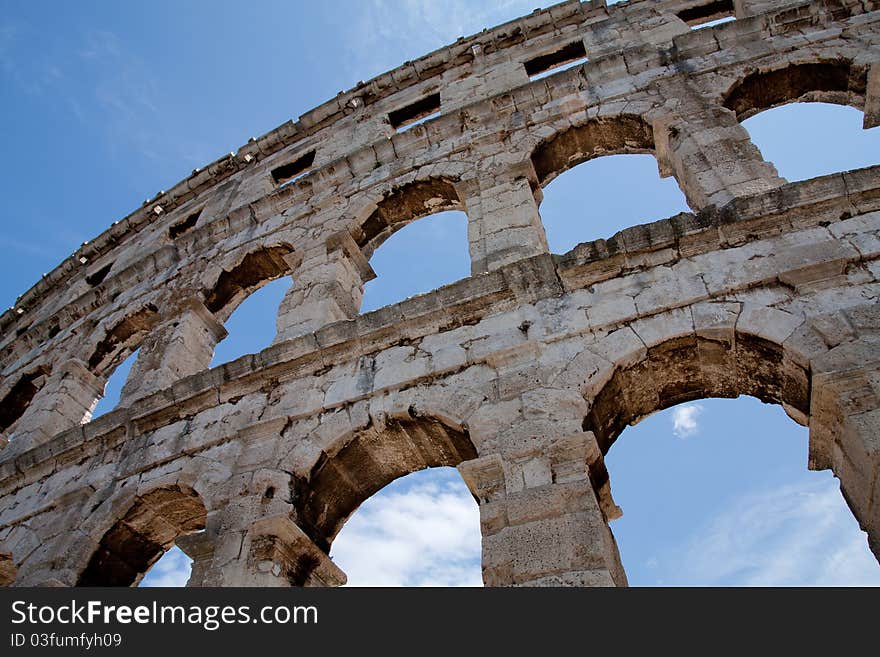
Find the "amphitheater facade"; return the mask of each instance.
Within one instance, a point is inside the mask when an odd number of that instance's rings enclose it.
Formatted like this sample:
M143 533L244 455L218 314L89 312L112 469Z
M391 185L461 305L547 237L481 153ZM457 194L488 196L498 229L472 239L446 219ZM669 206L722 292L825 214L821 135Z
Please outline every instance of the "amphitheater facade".
M457 466L480 507L483 579L486 585L626 585L626 579L608 523L619 514L602 457L625 427L656 411L690 400L748 395L782 406L794 421L809 427L809 468L832 470L875 555L880 548L880 166L788 184L752 143L740 121L758 112L790 102L823 100L863 110L866 129L880 124L880 3L867 0L633 0L615 5L571 0L471 36L361 84L197 171L77 249L0 317L0 581L18 586L133 585L173 543L194 559L190 586L339 585L347 578L327 554L344 521L366 499L397 477L432 466ZM630 228L606 240L583 243L562 256L549 254L539 210L543 187L566 170L594 157L620 153L651 153L663 177L675 177L693 212ZM427 215L452 208L467 213L471 277L377 311L359 314L364 284L374 277L370 256L394 231ZM256 288L283 276L293 281L278 311L276 339L262 352L208 369L228 316ZM117 409L91 421L91 412L114 368L139 349Z

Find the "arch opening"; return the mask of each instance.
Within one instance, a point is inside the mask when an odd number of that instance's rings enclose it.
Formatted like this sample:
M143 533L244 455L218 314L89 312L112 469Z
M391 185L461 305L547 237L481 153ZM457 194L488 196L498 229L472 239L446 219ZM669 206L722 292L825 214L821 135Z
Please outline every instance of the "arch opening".
M131 369L139 356L140 350L138 349L128 355L123 362L117 366L107 380L104 390L103 396L97 400L90 419L94 419L111 411L115 408L120 401L122 390L128 378Z
M288 260L294 249L286 244L262 247L248 253L235 265L229 269L222 270L213 286L205 292L205 305L220 322L225 322L240 304L255 291L267 283L292 273Z
M294 498L299 523L303 530L321 549L328 551L333 541L347 520L362 503L396 479L420 470L445 466L455 467L464 461L476 458L477 452L466 430L453 428L433 418L425 417L413 417L412 421L400 420L388 420L383 427L371 426L348 437L330 452L323 451L307 477L298 478L295 484Z
M767 160L773 162L781 176L792 182L880 164L880 128L863 130L863 112L850 106L821 102L811 102L779 106L752 116L743 122L752 140ZM811 139L804 139L804 134L809 134Z
M753 72L737 83L724 95L723 105L736 113L738 120L743 121L760 112L793 102L823 102L850 106L860 110L864 109L867 86L867 72L864 68L853 66L846 60L794 64L774 70Z
M109 329L104 337L96 346L88 361L88 368L97 376L107 376L135 350L139 347L150 330L158 324L160 318L157 307L149 303L143 308L126 317Z
M655 154L655 145L652 127L641 117L629 115L622 115L611 118L593 119L580 126L574 126L556 134L538 145L532 152L531 159L540 186L544 187L560 174L569 169L596 157L619 154Z
M685 198L674 178L661 179L654 156L644 154L620 154L592 159L559 175L544 187L540 213L551 253L564 254L579 244L599 239L606 239L627 228L690 211Z
M229 316L224 325L229 335L216 345L210 367L214 367L248 354L256 353L269 346L276 333L276 319L281 301L290 286L289 279L285 277L272 280L261 286L244 299Z
M178 537L205 529L207 512L201 498L193 489L180 485L175 485L156 489L139 496L129 508L126 514L106 532L78 580L78 586L136 586L146 573L173 544Z
M426 469L406 475L390 483L364 502L349 518L333 543L331 557L347 573L349 586L482 586L479 507L458 472L454 468L446 466Z
M689 211L685 198L674 178L661 179L656 159L653 129L642 117L631 115L594 119L560 132L539 144L532 152L531 160L539 185L544 188L540 211L551 252L564 253L581 243L611 236L618 231L632 226ZM584 219L592 216L600 220L586 228Z
M617 369L609 381L596 396L584 421L584 429L593 431L603 453L607 452L624 428L654 413L676 405L709 397L728 398L749 395L766 403L779 404L804 424L809 416L810 388L809 372L785 356L782 347L760 337L738 332L732 342L717 340L691 335L670 339L648 349L644 358L630 367Z
M778 405L768 405L746 395L736 399L705 399L668 408L625 430L605 459L623 515L610 523L631 586L851 586L880 585L880 567L869 549L867 538L850 511L831 472L806 470L808 430L791 421Z
M791 509L785 506L790 501L778 491L790 486L792 495L812 496L826 504L832 496L835 510L832 515L806 517L845 528L849 548L863 561L870 555L867 536L859 530L830 472L810 473L804 466L807 462L805 431L795 429L796 447L779 453L796 456L798 476L792 481L775 480L767 475L761 486L736 488L741 483L749 483L766 463L761 459L780 450L761 440L761 430L752 429L747 436L735 428L750 418L765 418L761 407L777 414L772 421L779 425L784 416L771 408L758 403L781 406L795 423L806 426L810 417L811 374L787 355L777 343L736 330L728 338L708 338L695 335L673 337L648 348L645 355L633 364L616 369L594 398L584 422L584 429L594 433L602 453L608 456L605 464L592 470L591 478L602 499L609 489L609 470L618 475L622 467L647 475L623 484L623 495L618 495L615 479L615 498L624 506L624 518L627 504L637 507L636 515L643 522L630 527L627 521L614 521L623 531L624 542L650 543L652 532L663 531L667 541L681 538L682 527L708 534L719 529L712 514L724 514L730 527L769 528L774 519L752 516L743 521L750 510L766 502L776 509ZM676 516L675 499L681 500L694 495L694 490L688 483L702 478L710 488L721 475L703 475L703 462L694 462L693 454L682 454L683 444L664 442L665 452L653 443L638 454L614 447L622 434L640 436L642 422L652 440L658 440L656 426L672 417L672 431L666 430L679 441L687 441L695 435L702 420L701 413L719 403L735 404L718 430L732 432L734 442L726 451L736 456L706 466L705 473L713 473L712 467L729 468L724 473L730 488L723 493L729 508L702 508L703 516L694 524L686 515ZM723 581L667 581L668 584L794 583L783 579L737 579L726 569L717 572L731 574L732 579ZM626 544L621 555L641 554L635 570L641 574L633 580L655 576L642 568L652 557ZM636 496L655 497L645 503L652 511L641 511ZM669 526L677 528L678 533L651 524L669 517ZM780 524L767 529L767 535L779 538ZM781 555L768 547L768 558ZM873 565L866 570L870 579L875 574ZM795 471L790 460L786 463L790 473ZM694 537L693 544L709 548ZM709 577L714 571L708 569L702 574ZM785 420L790 433L794 424ZM755 427L764 419L751 420ZM682 464L668 459L685 459ZM687 546L678 545L678 554ZM679 504L682 509L690 508L687 504ZM670 547L667 556L676 552ZM663 583L640 579L646 583Z
M370 263L377 277L366 283L360 312L367 312L398 302L415 295L429 292L442 286L470 276L470 261L468 247L468 221L464 212L447 210L426 216L417 221L404 225L398 230L373 253Z
M377 248L396 231L408 224L423 217L448 210L464 210L464 205L455 187L454 181L447 178L431 178L424 180L418 180L393 188L378 201L370 213L360 224L353 235L357 244L369 260Z

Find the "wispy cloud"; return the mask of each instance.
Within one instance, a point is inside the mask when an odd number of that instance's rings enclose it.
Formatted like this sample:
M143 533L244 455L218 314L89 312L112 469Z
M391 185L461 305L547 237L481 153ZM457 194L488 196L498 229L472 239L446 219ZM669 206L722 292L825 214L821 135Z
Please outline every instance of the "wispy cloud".
M699 432L700 428L698 420L704 410L703 405L696 403L679 406L673 409L671 417L673 426L673 433L680 438L687 438L695 435Z
M807 484L791 485L747 495L736 500L724 511L695 533L685 546L670 553L666 559L660 559L662 567L657 580L675 584L769 586L880 586L880 566L867 549L867 537L860 529L846 506L835 479L818 475L817 479Z
M536 2L532 0L503 0L492 3L476 3L469 0L451 0L440 3L429 0L369 0L361 3L349 22L351 37L348 41L352 51L352 73L365 79L400 65L407 58L414 59L432 50L453 42L460 36L467 36L530 12L537 6L549 6L556 2Z
M347 574L350 586L481 586L479 512L476 504L461 480L450 477L433 477L430 472L421 474L418 481L407 488L381 492L366 502L352 517L337 537L331 553L335 561Z

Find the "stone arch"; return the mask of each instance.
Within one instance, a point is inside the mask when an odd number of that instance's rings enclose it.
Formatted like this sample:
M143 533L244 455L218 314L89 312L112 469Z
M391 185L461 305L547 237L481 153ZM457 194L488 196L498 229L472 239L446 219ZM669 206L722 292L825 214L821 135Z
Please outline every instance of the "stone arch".
M106 377L139 346L148 333L159 321L159 312L155 305L147 304L142 308L124 317L107 330L102 338L94 347L87 363L89 370L98 377Z
M596 157L619 154L655 154L654 132L650 124L640 116L623 114L619 116L594 118L580 125L573 126L558 132L541 142L532 150L531 159L538 183L543 188L563 172Z
M104 532L97 547L79 576L77 586L132 586L137 584L146 572L172 545L178 537L205 529L207 513L205 506L199 494L192 488L179 483L155 488L138 495L119 519Z
M211 284L204 290L205 306L221 323L226 321L242 301L264 284L292 273L291 260L294 254L294 248L286 242L274 245L260 247L248 252L233 264L222 269Z
M724 107L734 112L740 122L765 110L795 102L823 102L850 106L864 111L867 86L867 69L853 64L847 59L829 59L803 63L790 63L785 67L753 71L732 85L724 94L722 100Z
M841 489L860 526L868 532L872 550L877 554L876 522L872 514L872 482L846 468L852 454L863 455L873 442L854 421L850 446L842 438L831 436L835 445L829 448L828 421L847 427L836 408L853 405L850 398L855 388L848 379L868 379L859 369L845 375L838 391L823 381L821 401L830 408L816 407L815 367L828 359L829 351L802 354L794 345L811 343L809 324L780 311L756 306L736 309L724 303L710 302L694 309L694 320L712 318L711 322L695 329L675 330L676 320L670 315L662 321L664 329L656 331L660 318L653 322L654 339L639 338L632 349L613 354L611 371L594 376L603 380L587 392L589 409L583 422L583 429L595 435L599 449L604 455L626 427L654 413L685 402L714 397L727 399L749 394L765 403L780 404L793 420L810 428L810 469L830 469L841 482ZM875 393L870 392L871 385L862 385L860 412L876 412ZM608 486L608 473L603 468L593 472L596 491ZM857 341L844 346L860 354L874 347ZM649 336L648 319L633 326L637 336ZM871 471L871 457L866 458L865 470ZM827 459L817 458L827 453L836 455ZM788 331L766 328L788 326ZM728 320L716 321L729 312ZM835 373L831 380L842 378Z
M603 453L607 451L624 429L653 413L682 403L710 397L735 398L741 395L753 396L766 403L781 404L803 423L810 410L810 371L787 356L782 345L763 337L742 331L731 332L732 339L720 339L693 333L669 337L650 346L634 362L615 368L610 378L593 398L583 428L593 432Z
M465 210L464 203L456 187L456 181L446 176L416 180L393 187L366 212L366 217L359 222L353 233L354 240L368 259L383 242L395 232L409 223L426 216L449 210Z
M370 422L365 428L343 435L324 448L306 476L297 478L294 497L299 523L304 532L322 549L329 552L330 545L348 518L363 502L395 479L426 468L444 466L454 466L477 457L477 451L465 427L456 428L432 416L422 416L413 408L408 417L388 418L381 422Z
M12 429L25 412L36 395L45 383L46 379L50 374L51 370L48 365L41 365L21 375L14 384L5 391L0 402L0 432L6 432Z

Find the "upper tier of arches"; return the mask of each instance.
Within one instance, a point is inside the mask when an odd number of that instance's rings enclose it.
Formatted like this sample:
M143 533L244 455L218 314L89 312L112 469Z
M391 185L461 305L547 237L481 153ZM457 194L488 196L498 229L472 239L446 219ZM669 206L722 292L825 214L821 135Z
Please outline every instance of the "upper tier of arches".
M4 419L7 430L15 424L43 383L68 360L80 361L99 386L120 362L185 312L192 313L217 340L224 322L244 297L270 280L292 275L295 284L328 271L354 272L350 288L360 287L369 276L368 257L393 231L427 214L455 208L467 212L474 273L490 270L520 257L547 252L537 211L542 187L563 171L590 158L613 153L653 153L663 174L676 176L696 211L717 200L729 181L735 198L740 180L724 181L724 166L714 168L711 177L689 169L690 161L682 158L696 148L699 167L713 154L701 142L718 126L692 117L713 119L729 131L730 112L739 117L788 101L820 99L867 107L871 56L864 44L827 34L807 48L789 28L790 14L739 16L737 22L693 32L679 14L707 3L671 1L661 3L633 2L606 8L600 3L567 3L495 29L439 52L473 57L448 69L433 53L407 68L415 77L400 75L398 87L335 115L310 116L301 129L283 128L196 174L181 190L168 192L79 251L3 315L4 337L0 342L0 399L15 400L15 416ZM428 111L429 88L452 70L469 72L458 81L479 79L477 57L492 70L516 65L505 83L477 92L450 84L439 87L440 116L397 135L394 129ZM581 40L588 62L540 80L529 81L526 64ZM629 43L597 41L598 26L610 21L627 33L638 34L641 20L661 18L667 31ZM875 15L857 7L830 13L816 3L803 2L825 23L870 22ZM365 111L382 127L380 131L358 122L365 142L355 140L341 127L353 122ZM514 232L496 222L516 216L516 242L528 244L530 251L499 243ZM348 103L389 78L382 76L333 102ZM439 68L416 71L434 56ZM492 260L493 251L514 253ZM238 186L219 185L234 177ZM330 312L328 322L342 317Z

